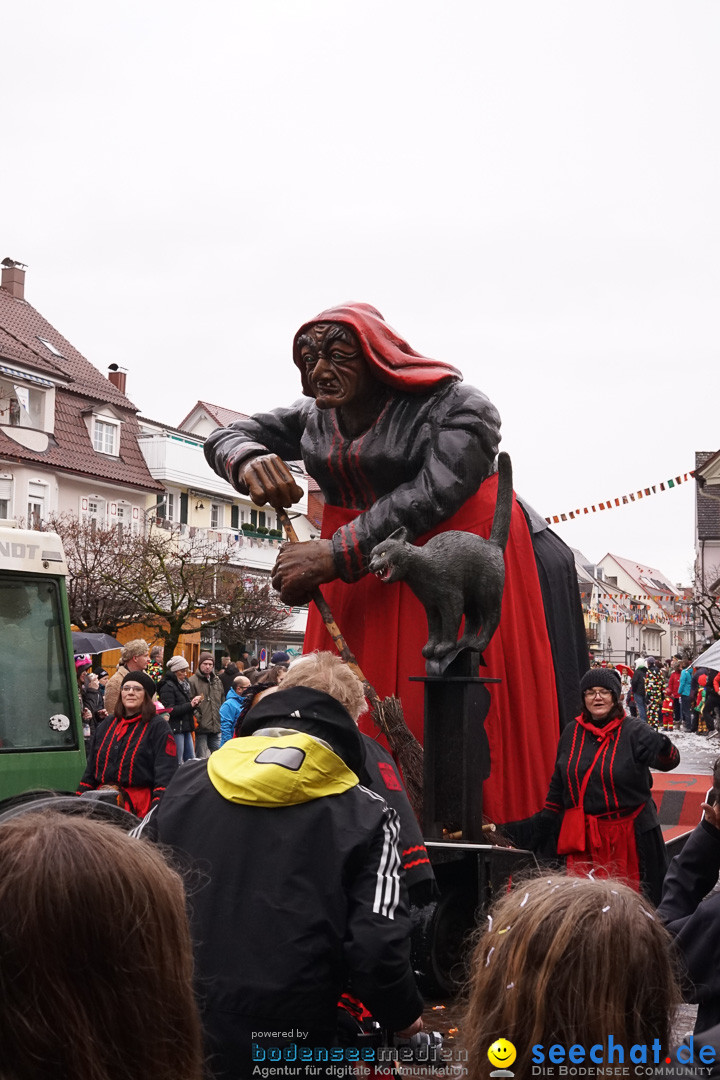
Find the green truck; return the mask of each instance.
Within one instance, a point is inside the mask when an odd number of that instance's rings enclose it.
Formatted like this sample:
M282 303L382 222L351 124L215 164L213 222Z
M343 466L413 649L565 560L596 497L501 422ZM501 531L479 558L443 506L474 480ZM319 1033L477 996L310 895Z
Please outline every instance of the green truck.
M68 569L60 539L55 533L0 527L0 811L17 797L31 791L75 792L86 762L74 661L66 586Z

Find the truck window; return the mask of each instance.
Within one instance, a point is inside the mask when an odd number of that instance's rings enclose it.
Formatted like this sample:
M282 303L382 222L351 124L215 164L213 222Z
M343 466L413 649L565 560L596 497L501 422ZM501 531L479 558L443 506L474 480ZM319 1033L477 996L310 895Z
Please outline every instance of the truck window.
M66 749L77 747L78 742L74 716L73 696L78 694L67 667L66 629L62 614L58 581L3 572L0 576L0 754L11 754L15 751Z

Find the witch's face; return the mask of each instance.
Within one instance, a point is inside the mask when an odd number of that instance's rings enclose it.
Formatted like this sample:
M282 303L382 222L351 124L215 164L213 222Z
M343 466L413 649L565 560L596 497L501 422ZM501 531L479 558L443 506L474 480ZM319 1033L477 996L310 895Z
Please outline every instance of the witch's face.
M372 398L377 389L377 385L363 356L359 342L354 332L349 328L337 323L316 323L306 330L299 341L301 360L305 367L306 379L319 409L352 409Z

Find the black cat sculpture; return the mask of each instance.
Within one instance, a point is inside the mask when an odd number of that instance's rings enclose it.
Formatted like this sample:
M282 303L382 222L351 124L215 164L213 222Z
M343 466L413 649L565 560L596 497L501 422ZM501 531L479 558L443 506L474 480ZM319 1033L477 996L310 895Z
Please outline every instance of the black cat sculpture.
M421 548L408 542L406 529L400 528L372 550L368 569L384 582L405 581L424 606L428 622L429 638L421 653L428 660L427 671L443 668L463 647L482 653L495 633L500 620L505 572L503 553L508 539L512 509L512 468L509 454L502 452L498 457L499 478L496 507L489 539L460 531L448 531L432 538ZM458 638L463 615L466 623L462 638Z

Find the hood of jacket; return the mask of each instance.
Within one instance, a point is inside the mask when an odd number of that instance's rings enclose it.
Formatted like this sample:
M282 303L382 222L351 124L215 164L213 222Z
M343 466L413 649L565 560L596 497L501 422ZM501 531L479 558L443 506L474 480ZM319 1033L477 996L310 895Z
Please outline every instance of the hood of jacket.
M307 732L264 728L269 734L257 734L229 740L208 759L208 777L219 794L229 801L247 806L267 807L281 807L309 802L325 796L340 794L358 785L358 777L333 751Z
M242 722L241 737L249 736L262 728L290 728L301 731L325 741L336 755L365 783L367 778L364 767L365 753L361 735L357 725L344 707L329 694L303 686L297 686L285 690L281 689L260 700L248 713Z

